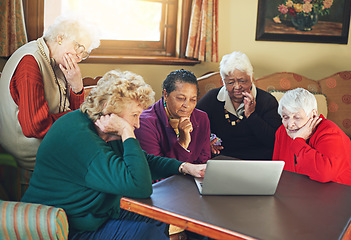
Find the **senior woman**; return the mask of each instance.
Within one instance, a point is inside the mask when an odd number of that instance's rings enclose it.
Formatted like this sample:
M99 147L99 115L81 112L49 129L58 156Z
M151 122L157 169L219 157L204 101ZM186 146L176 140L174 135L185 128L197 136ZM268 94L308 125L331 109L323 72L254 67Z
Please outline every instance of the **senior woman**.
M256 87L253 82L253 68L248 58L244 53L238 52L233 52L224 56L220 63L220 72L224 85L223 87L211 90L199 100L197 107L207 113L210 121L211 131L213 133L222 140L222 146L212 146L212 153L225 155L241 159L272 160L275 132L281 124L281 120L277 112L278 103L272 95Z
M76 18L65 16L59 16L47 30L41 38L26 44L14 52L5 65L0 80L0 145L14 156L19 167L26 171L27 179L20 179L25 188L33 171L38 147L48 130L57 119L71 110L77 109L84 100L84 89L80 69L77 64L88 57L91 50L99 46L100 42L96 34L96 28Z
M181 161L195 163L204 163L211 157L210 142L210 124L206 113L195 108L197 102L198 90L198 86L197 79L193 73L186 70L182 69L171 72L166 78L163 83L163 94L162 98L149 108L142 113L140 117L140 128L135 131L136 136L139 141L141 146L147 153L159 156L163 156L177 159Z
M145 154L134 135L134 129L139 128L139 116L154 100L154 93L149 85L145 83L141 76L128 72L123 72L112 70L104 75L98 83L96 88L92 90L80 109L67 114L56 121L46 135L39 147L35 169L28 189L21 201L39 203L63 208L67 214L70 230L70 239L168 239L168 225L124 210L120 210L120 198L123 196L139 198L148 198L152 192L152 179L164 178L175 174L186 173L199 177L204 175L206 164L184 164L178 160Z
M299 88L285 92L279 103L278 111L282 118L283 125L277 130L273 156L273 160L285 160L284 170L295 172L309 176L313 180L321 182L327 182L331 181L349 185L351 185L351 144L350 139L336 124L329 120L325 119L323 115L318 116L317 103L313 94L302 88Z

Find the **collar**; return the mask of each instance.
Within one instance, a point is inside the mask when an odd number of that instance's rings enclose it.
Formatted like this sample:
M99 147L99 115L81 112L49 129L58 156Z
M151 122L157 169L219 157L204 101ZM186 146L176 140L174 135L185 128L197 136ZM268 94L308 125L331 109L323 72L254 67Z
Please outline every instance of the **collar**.
M235 110L225 86L223 86L218 93L217 98L218 101L224 102L224 109L225 109L232 114L238 117L243 114L242 113L244 108L244 103L241 103L238 108L239 109ZM253 82L251 91L255 99L256 99L257 93L257 89ZM240 115L239 113L240 111Z
M161 119L167 125L165 126L172 128L168 120L168 118L163 102L164 100L162 95L161 99L156 102L152 107L153 110L160 120ZM190 120L194 128L198 127L198 122L197 118L198 114L197 111L198 111L195 107L191 115L190 116Z

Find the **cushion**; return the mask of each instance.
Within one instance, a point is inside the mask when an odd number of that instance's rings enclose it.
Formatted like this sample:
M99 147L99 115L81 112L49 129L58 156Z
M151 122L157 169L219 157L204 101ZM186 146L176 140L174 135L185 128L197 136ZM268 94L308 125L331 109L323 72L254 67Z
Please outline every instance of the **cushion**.
M256 87L257 87L268 92L273 91L286 91L292 89L298 88L299 87L304 88L308 90L313 93L322 93L318 81L310 79L298 74L289 72L278 72L273 74L259 78L255 82Z
M322 94L314 94L315 98L316 98L317 102L318 113L323 115L326 119L327 117L328 112L327 101L326 96ZM286 92L278 91L271 91L270 93L276 98L278 102L279 102L282 97L285 93Z
M351 71L344 71L332 75L319 81L322 91L328 98L328 119L332 121L338 125L350 138L351 136Z
M0 201L0 239L68 239L68 224L67 217L63 209L45 205L28 203L7 201Z

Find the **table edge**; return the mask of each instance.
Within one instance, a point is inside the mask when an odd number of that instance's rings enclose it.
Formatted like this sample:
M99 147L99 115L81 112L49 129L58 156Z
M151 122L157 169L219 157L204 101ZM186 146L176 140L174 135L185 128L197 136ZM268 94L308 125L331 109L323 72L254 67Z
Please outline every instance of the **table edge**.
M222 239L245 240L254 240L255 238L233 231L210 224L200 221L178 214L153 206L148 205L126 197L122 197L120 201L120 207L125 210L129 211L145 216L170 224L174 225L193 232L216 239Z

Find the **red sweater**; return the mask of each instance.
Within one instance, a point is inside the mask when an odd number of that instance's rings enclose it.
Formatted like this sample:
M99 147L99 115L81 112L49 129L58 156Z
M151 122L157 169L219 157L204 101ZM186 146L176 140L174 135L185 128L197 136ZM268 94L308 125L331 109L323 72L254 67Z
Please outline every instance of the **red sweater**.
M327 182L331 181L349 185L351 185L351 145L350 138L333 122L322 117L323 119L310 139L306 141L302 138L297 138L294 140L287 135L285 127L283 125L277 130L276 135L273 157L273 160L285 160L285 165L284 170L290 171L306 175L312 179L321 182Z
M57 119L69 111L53 114L49 112L48 104L45 98L43 81L39 67L34 57L28 54L27 56L23 57L16 69L10 83L10 92L14 102L19 106L18 119L22 128L23 134L27 137L32 137L42 139L54 122ZM74 110L79 108L81 103L84 101L84 92L79 95L75 94L71 89L69 101L70 103L70 109Z

